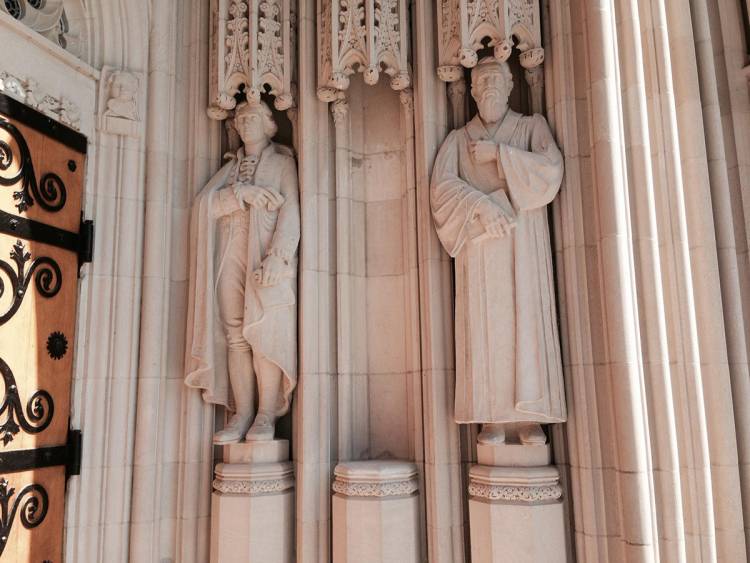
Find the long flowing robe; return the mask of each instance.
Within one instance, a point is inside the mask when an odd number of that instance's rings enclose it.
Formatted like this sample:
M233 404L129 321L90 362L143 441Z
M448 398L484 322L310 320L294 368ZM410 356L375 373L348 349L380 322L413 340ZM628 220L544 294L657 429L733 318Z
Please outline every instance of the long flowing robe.
M431 184L431 206L438 235L445 249L455 259L456 421L460 423L563 422L566 416L546 208L559 190L563 173L563 160L544 118L540 115L522 116L509 110L494 135L490 135L480 117L476 116L463 128L451 132L441 147L434 166ZM506 215L516 225L510 235L491 239L477 218L477 205L489 198L495 203L508 202L513 206ZM470 150L471 142L493 139L499 146L499 160L487 163L475 162Z
M190 278L186 344L185 381L188 386L202 389L204 398L207 402L229 406L229 383L226 362L226 341L220 323L216 295L216 288L223 261L229 251L231 221L218 221L216 217L229 212L249 213L249 238L244 301L243 334L254 354L263 356L281 368L283 375L282 401L277 414L283 414L288 409L297 378L296 275L296 252L300 236L299 200L295 160L288 148L271 143L261 153L254 176L253 184L275 192L284 199L281 207L273 210L251 207L244 211L239 209L239 204L228 186L236 179L244 155L243 148L223 166L197 196L192 209L190 230L191 246L189 270ZM261 287L255 280L254 273L268 254L275 254L289 262L289 270L275 286Z

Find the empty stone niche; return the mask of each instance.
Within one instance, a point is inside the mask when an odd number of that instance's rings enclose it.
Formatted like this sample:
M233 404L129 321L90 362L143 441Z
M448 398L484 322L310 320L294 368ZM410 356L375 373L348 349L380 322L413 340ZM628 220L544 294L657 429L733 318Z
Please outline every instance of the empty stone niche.
M367 86L360 80L354 80L347 94L350 124L349 164L351 171L351 202L337 199L338 213L350 213L350 221L339 221L338 229L348 228L347 248L339 248L349 266L349 272L339 271L338 295L339 413L339 459L347 460L385 458L415 460L415 434L420 431L414 413L419 413L419 356L415 194L412 162L408 156L413 138L411 118L406 118L401 96L382 81L374 86Z

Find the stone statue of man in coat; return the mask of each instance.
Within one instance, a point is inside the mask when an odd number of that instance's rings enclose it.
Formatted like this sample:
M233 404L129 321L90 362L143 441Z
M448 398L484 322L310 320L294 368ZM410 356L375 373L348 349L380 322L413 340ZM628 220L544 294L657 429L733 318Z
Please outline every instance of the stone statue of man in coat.
M234 125L243 145L201 191L194 202L191 219L190 285L186 357L186 384L203 390L205 401L234 409L234 413L222 430L215 433L213 443L220 444L274 439L275 422L288 411L296 380L297 348L296 303L297 250L300 236L300 216L296 164L291 150L271 141L277 130L271 110L262 102L240 104L235 112Z
M457 423L483 423L478 442L489 444L504 443L508 424L518 431L519 442L525 445L544 444L547 440L540 424L566 421L566 414L546 207L557 194L563 177L563 159L543 115L523 116L507 108L513 82L508 64L487 57L471 70L471 92L479 112L465 127L452 131L441 147L434 166L430 192L434 222L441 243L455 261L455 301L456 386L455 415Z

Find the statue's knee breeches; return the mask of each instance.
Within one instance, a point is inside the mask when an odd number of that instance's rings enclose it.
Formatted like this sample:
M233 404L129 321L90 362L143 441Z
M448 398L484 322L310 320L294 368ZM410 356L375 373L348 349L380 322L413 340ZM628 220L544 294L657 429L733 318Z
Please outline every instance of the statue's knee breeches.
M251 349L242 334L244 319L244 299L246 276L246 258L247 254L246 245L232 244L225 258L217 286L217 294L220 318L226 337L229 350L243 351Z

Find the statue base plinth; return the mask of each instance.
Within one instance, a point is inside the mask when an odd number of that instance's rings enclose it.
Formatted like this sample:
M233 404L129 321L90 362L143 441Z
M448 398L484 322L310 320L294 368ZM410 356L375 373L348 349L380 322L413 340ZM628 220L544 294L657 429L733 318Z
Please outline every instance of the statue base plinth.
M416 465L406 461L373 461L340 462L336 467L332 501L333 563L418 563L422 561L420 554L419 517L419 485Z
M292 462L288 461L290 447L285 439L272 441L231 444L223 447L224 462L216 465L212 497L211 548L211 563L293 563L294 491L294 475Z
M548 466L551 461L551 449L549 444L539 445L525 445L510 443L491 445L478 443L477 446L477 460L480 465L490 466L513 467L525 467Z
M565 530L565 517L561 498L562 490L559 484L559 473L556 467L548 465L504 467L475 465L470 469L469 482L469 506L471 557L472 563L498 563L512 561L516 563L564 563L568 560ZM520 454L518 450L510 450L522 461L532 461L543 457L540 451ZM542 446L517 446L521 448L545 448Z

